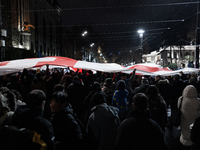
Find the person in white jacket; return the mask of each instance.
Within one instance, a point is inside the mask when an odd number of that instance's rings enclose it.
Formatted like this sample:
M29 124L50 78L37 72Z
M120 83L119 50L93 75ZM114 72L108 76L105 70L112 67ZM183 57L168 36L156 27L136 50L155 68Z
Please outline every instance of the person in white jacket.
M178 106L177 104L178 108L181 101L182 96L183 97L181 109L181 121L180 125L181 131L180 141L184 150L190 150L193 144L193 143L190 138L191 132L190 125L194 122L197 117L199 113L200 103L200 99L198 98L198 94L196 89L193 85L190 85L186 86L182 93L182 95L178 100Z

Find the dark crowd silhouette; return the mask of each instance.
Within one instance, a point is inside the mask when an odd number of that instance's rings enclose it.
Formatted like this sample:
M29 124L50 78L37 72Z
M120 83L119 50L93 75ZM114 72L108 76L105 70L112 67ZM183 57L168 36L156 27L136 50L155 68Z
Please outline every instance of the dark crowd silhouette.
M75 72L71 70L57 69L50 70L46 64L47 69L42 71L25 69L21 72L0 76L0 127L0 149L4 150L11 149L70 150L80 150L80 149L93 150L170 150L169 144L165 138L166 129L173 130L172 118L178 108L181 99L183 99L181 110L180 137L179 142L180 146L180 150L200 150L200 118L199 114L200 110L200 77L198 73L190 73L186 74L182 73L171 76L162 76L158 75L154 76L140 75L136 74L136 69L129 74L118 72L119 73L98 72L94 73L90 70L84 70ZM28 135L28 138L22 138Z

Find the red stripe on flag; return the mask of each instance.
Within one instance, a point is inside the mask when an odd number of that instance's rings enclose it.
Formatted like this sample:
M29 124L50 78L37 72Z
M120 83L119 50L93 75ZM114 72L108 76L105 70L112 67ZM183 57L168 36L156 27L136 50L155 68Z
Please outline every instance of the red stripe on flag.
M9 62L10 61L6 61L4 62L0 62L0 66L6 66Z
M77 60L65 57L54 57L52 58L57 58L53 61L42 61L37 63L34 67L40 67L47 64L51 65L64 66L73 67L77 62ZM46 58L48 58L47 56Z

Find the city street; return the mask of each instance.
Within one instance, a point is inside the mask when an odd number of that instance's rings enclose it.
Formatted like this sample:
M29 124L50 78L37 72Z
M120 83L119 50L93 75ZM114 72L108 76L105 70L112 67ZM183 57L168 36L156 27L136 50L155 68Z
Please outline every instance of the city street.
M180 150L181 144L179 141L180 131L180 127L176 128L178 127L173 127L173 129L170 129L166 128L165 133L165 137L168 144L170 150Z

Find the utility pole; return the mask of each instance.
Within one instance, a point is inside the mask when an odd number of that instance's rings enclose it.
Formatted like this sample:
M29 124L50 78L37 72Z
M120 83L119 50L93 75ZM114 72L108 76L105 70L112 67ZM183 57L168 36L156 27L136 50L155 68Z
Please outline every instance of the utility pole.
M197 0L197 12L196 27L196 68L199 68L199 0Z

